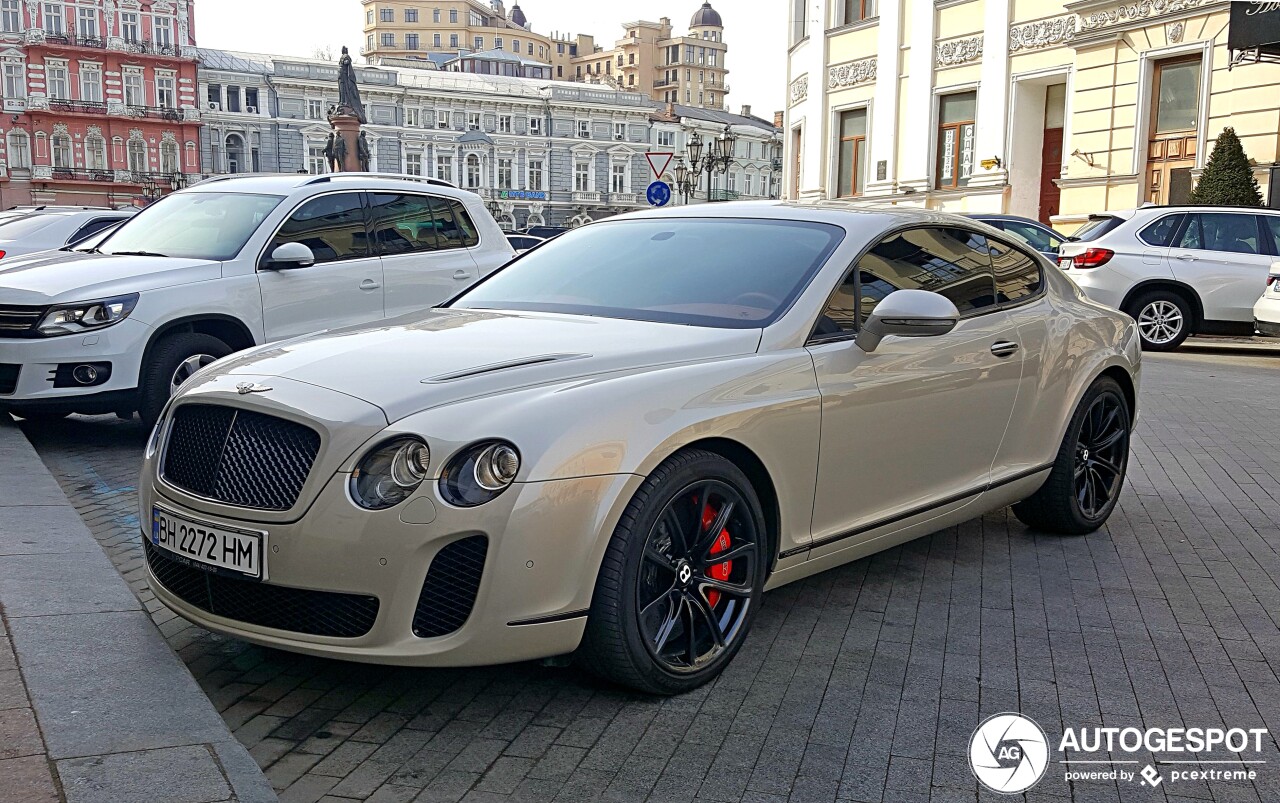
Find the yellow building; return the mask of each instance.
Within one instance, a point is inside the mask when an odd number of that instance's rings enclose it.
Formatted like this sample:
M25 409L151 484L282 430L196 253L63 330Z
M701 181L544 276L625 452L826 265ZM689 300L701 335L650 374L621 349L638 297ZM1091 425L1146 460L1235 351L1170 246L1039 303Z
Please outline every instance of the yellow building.
M866 197L949 211L1012 213L1068 226L1097 211L1185 201L1220 130L1232 125L1239 134L1269 204L1280 207L1280 63L1233 63L1227 43L1231 2L1221 0L790 0L784 195L805 198ZM1275 3L1249 3L1236 12L1280 16Z
M621 90L641 92L658 101L712 109L726 109L728 92L726 58L727 49L721 15L707 1L692 16L687 35L676 35L670 18L664 17L657 22L637 21L624 23L625 36L609 50L595 44L592 37L579 36L576 42L577 56L571 59L573 70L571 80L608 85Z
M528 20L517 1L508 14L501 0L487 3L473 0L363 0L365 43L362 53L369 59L425 58L426 54L464 49L471 51L502 50L551 65L554 45L550 37L532 31Z

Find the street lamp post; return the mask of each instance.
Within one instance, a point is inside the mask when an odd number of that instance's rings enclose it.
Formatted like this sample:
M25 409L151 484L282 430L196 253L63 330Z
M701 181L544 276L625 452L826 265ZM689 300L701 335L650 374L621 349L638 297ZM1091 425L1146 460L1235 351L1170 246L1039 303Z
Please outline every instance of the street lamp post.
M733 156L736 137L727 124L719 136L709 141L704 140L699 133L695 132L687 144L688 166L684 165L683 160L677 164L677 183L681 185L681 193L687 196L693 195L701 183L702 174L707 176L707 200L712 203L714 190L714 177L716 173L726 174L733 163ZM681 176L682 168L687 176L689 189L687 191Z

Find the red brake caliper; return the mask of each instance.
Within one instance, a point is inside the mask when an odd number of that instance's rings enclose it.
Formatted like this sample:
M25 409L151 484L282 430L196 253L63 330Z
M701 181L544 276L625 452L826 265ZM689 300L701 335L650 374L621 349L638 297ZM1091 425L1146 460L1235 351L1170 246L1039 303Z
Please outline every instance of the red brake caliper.
M726 561L710 568L708 574L714 579L722 581L729 581L733 561ZM731 543L730 534L726 526L721 532L710 550L710 554L715 555L728 550ZM707 529L713 524L716 516L710 505L705 505L702 516L702 526ZM713 608L717 603L720 597L720 591L710 590L707 593L707 601Z

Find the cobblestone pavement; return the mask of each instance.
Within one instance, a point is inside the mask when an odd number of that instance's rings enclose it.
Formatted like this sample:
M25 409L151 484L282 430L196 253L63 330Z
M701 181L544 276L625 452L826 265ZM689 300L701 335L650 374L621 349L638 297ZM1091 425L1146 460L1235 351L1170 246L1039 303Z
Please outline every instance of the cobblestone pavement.
M573 669L523 665L460 672L380 668L294 656L209 634L164 610L144 588L133 487L144 436L138 425L102 418L26 430L84 518L238 736L264 768L283 800L654 801L975 801L980 795L964 754L976 723L996 712L1021 711L1041 723L1055 746L1064 727L1266 727L1280 735L1280 453L1274 441L1278 358L1214 353L1148 357L1140 427L1127 490L1109 528L1082 539L1036 535L1002 511L771 593L742 652L718 683L680 698L648 699L603 686ZM1280 757L1270 735L1253 783L1166 782L1156 788L1115 781L1066 781L1058 763L1025 798L1030 801L1280 801Z

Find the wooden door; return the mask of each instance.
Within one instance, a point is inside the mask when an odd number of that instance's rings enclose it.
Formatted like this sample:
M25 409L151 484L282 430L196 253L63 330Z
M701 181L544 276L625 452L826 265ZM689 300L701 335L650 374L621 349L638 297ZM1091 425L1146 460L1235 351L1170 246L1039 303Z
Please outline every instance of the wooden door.
M1044 130L1044 138L1042 150L1041 180L1039 198L1039 220L1048 226L1050 217L1059 213L1061 189L1053 182L1060 177L1062 164L1063 128L1049 128Z
M1197 137L1193 135L1149 140L1147 165L1148 201L1157 204L1172 204L1179 205L1188 203L1192 185L1191 171L1196 165Z

